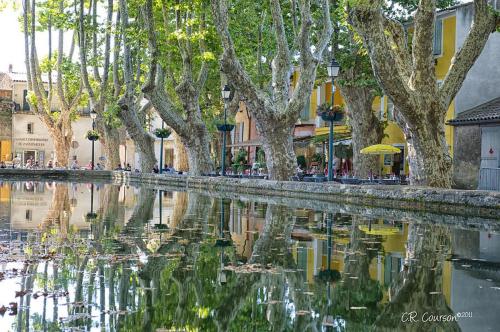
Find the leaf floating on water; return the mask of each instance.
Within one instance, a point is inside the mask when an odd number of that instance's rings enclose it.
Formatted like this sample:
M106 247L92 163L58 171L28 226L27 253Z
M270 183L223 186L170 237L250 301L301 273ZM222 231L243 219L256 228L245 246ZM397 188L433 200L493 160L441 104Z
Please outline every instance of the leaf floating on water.
M304 310L298 310L300 311L296 311L295 314L300 316L301 315L305 315L310 314L310 311Z

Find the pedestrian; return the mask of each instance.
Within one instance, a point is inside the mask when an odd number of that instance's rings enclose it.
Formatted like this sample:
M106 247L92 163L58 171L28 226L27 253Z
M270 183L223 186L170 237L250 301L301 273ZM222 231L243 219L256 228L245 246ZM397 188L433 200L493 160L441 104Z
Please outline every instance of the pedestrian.
M158 164L155 164L153 168L153 172L155 173L159 173L159 171Z
M119 165L118 163L118 167L114 169L117 171L119 171L123 170L120 163Z
M127 171L131 171L131 165L128 163L127 162L125 170Z
M6 168L6 165L4 161L1 161L0 164L0 168Z
M54 168L53 167L53 161L51 160L49 160L47 164L47 168L50 169Z

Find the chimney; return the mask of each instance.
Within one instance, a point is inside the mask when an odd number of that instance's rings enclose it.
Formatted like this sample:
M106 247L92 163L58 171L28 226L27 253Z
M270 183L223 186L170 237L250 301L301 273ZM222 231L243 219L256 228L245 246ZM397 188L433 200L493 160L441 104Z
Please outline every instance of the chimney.
M8 72L11 73L13 72L13 65L11 64L9 64L8 68Z

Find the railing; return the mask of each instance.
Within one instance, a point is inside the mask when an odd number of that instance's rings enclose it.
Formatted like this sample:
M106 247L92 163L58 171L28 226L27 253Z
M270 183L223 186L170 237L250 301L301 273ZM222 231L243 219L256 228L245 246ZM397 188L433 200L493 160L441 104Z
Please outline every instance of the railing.
M479 181L479 185L478 189L485 190L493 190L500 191L500 168L481 168L480 171Z

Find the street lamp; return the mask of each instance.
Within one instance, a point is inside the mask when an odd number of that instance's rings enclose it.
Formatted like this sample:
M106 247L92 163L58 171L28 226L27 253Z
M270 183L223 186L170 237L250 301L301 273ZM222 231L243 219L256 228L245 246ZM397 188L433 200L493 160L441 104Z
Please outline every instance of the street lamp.
M340 121L343 117L342 113L334 112L334 97L335 89L334 80L338 75L340 68L340 66L336 60L333 58L327 67L328 73L331 79L332 90L331 99L331 111L325 111L320 114L323 120L330 122L329 135L329 140L328 163L328 181L333 181L333 173L334 139L334 121Z
M225 174L225 166L226 146L226 138L228 130L229 132L233 130L234 126L235 125L228 125L227 122L227 103L228 103L230 99L230 95L231 91L228 85L226 84L222 90L222 97L224 101L224 122L222 125L218 125L218 130L222 132L223 142L222 150L221 155L221 175L224 176Z
M92 130L95 131L95 120L97 116L97 114L93 108L90 113L90 116L92 120ZM92 157L91 166L91 170L94 170L94 150L95 140L92 140Z
M160 161L159 174L162 174L163 168L163 156L164 142L164 138L162 135L161 139L160 148ZM162 119L162 131L164 128L164 122Z

